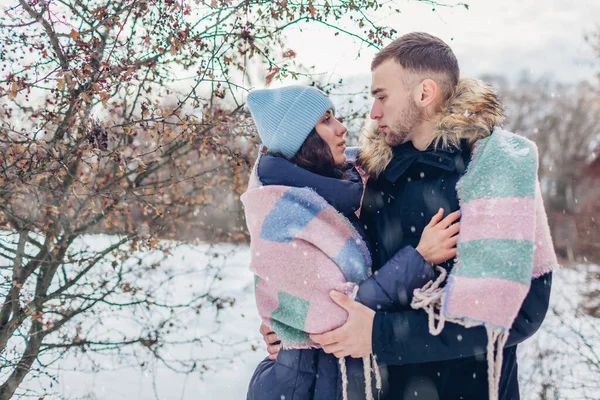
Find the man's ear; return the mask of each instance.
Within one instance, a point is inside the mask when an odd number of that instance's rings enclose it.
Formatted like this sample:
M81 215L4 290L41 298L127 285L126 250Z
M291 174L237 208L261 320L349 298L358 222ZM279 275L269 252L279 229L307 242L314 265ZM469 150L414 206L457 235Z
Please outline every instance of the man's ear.
M417 105L424 109L429 107L435 100L438 94L439 89L437 84L434 80L430 79L424 79L418 86L415 95L415 101Z

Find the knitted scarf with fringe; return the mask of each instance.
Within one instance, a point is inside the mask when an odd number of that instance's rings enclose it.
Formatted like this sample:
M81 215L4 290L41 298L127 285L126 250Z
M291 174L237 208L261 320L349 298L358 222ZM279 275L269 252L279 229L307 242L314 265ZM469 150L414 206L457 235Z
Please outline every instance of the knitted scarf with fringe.
M468 327L485 325L488 336L487 358L490 400L496 400L498 396L503 349L509 335L509 331L529 290L531 280L549 272L558 265L553 247L538 180L538 153L534 143L518 135L496 128L489 137L479 140L475 146L472 160L466 173L457 184L457 191L462 213L457 248L457 260L448 277L444 269L437 267L441 274L438 279L415 291L412 308L423 309L429 313L429 330L434 335L440 334L444 326L444 321L450 321Z
M329 292L334 289L355 299L359 283L366 279L371 265L370 254L362 238L347 219L313 190L279 185L263 186L257 176L258 158L252 171L247 191L241 196L251 240L251 256L250 269L255 275L255 294L257 307L262 321L274 331L281 340L282 348L308 349L321 347L309 339L309 334L320 334L338 328L346 322L348 313L330 299ZM366 383L365 393L368 399L372 399L371 384L371 356L363 358ZM343 388L343 398L347 399L347 379L344 359L340 359ZM377 388L382 388L376 363L373 357Z

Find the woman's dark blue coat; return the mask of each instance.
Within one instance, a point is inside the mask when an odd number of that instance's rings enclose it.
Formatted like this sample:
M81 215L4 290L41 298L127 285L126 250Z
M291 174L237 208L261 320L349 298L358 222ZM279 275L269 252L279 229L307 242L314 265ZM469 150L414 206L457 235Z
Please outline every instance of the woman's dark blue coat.
M255 370L249 385L247 400L342 400L341 379L337 358L331 354L326 354L322 349L304 349L302 350L281 350L276 361L264 359ZM345 171L345 179L332 178L318 175L301 168L282 158L266 155L261 158L258 168L258 177L264 185L281 185L312 188L348 219L369 244L364 227L355 214L360 206L364 186L357 171L352 167ZM407 246L397 252L389 261L367 280L360 285L357 300L375 310L391 310L408 309L412 297L413 290L421 287L435 276L433 269L412 246ZM364 374L361 359L346 358L348 374L348 391L349 399L364 399ZM388 385L386 372L383 368L382 373L384 389L378 398L382 398Z

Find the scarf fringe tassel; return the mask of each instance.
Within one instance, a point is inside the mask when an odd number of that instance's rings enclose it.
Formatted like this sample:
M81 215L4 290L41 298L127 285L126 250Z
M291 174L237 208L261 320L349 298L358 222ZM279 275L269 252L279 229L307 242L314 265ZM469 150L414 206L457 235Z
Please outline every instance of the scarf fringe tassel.
M428 315L428 324L430 333L435 336L439 335L443 330L446 321L454 322L466 327L478 326L480 324L471 324L459 319L447 318L441 312L443 304L443 297L444 289L440 286L445 282L447 275L447 270L438 266L436 267L440 274L436 280L428 282L423 288L415 290L413 300L411 304L413 309L423 309ZM503 350L510 332L496 329L486 326L488 340L487 347L489 400L498 400L500 379L503 359Z
M365 396L366 400L374 400L372 389L372 373L374 373L376 382L376 389L381 392L382 388L382 384L381 377L377 361L375 355L371 354L362 358L365 382ZM340 358L339 360L340 370L342 378L342 396L343 400L348 400L348 379L345 358Z

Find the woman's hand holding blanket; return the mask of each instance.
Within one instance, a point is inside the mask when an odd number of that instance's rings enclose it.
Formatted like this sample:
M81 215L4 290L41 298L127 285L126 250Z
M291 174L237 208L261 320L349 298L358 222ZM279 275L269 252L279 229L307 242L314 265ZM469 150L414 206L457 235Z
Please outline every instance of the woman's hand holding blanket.
M439 264L456 256L456 247L460 225L457 221L460 217L460 211L456 211L443 218L444 211L441 207L437 214L433 216L429 224L425 227L419 243L416 249L426 261L432 264Z

